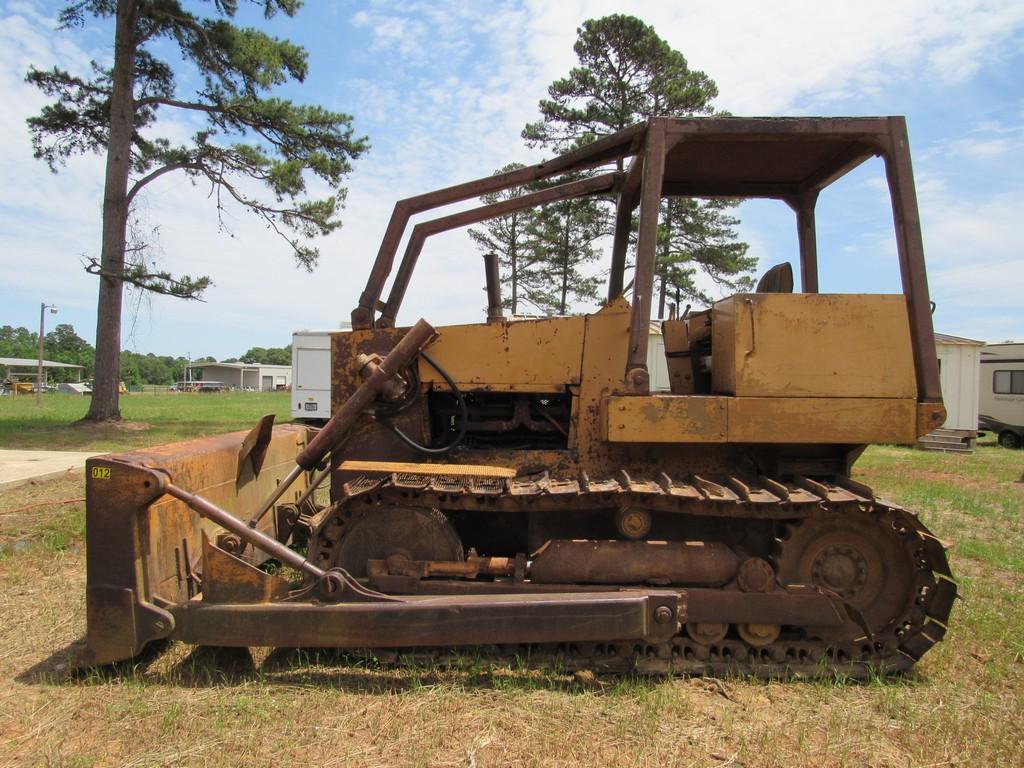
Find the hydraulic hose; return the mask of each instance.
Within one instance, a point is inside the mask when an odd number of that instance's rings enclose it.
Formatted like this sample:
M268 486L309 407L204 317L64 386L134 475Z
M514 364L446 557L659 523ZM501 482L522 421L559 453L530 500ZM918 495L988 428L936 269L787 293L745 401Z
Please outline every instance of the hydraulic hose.
M404 433L396 426L378 415L376 420L410 447L417 451L430 455L443 455L458 446L464 438L468 427L468 408L463 394L449 374L434 360L425 351L419 353L427 363L439 373L448 385L457 399L460 409L460 423L454 438L447 444L436 448L421 445ZM408 403L404 403L395 410L396 413L408 407Z

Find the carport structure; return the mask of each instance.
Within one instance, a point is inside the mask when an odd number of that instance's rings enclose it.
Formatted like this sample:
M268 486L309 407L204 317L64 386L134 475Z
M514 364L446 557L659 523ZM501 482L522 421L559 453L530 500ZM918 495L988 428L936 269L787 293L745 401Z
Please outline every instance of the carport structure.
M40 364L39 359L1 357L0 362L0 369L3 373L3 381L13 383L23 380L35 380ZM75 381L80 383L83 366L52 361L42 360L42 366L44 373L44 387L49 371L55 369L73 369L75 373Z

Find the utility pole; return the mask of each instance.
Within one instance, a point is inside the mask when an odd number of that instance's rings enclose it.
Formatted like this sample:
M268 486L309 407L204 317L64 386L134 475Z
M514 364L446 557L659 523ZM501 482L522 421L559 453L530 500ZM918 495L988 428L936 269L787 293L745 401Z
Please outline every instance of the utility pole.
M51 314L57 314L58 310L57 305L48 305L42 302L40 312L40 321L38 343L38 362L36 387L37 401L37 407L42 407L43 367L44 343L44 322L46 308L50 309Z

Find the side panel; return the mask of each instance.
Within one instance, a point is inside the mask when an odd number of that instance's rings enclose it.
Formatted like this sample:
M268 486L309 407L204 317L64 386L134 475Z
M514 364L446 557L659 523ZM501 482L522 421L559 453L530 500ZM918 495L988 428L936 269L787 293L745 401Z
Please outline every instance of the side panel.
M978 422L979 385L979 353L982 346L960 343L938 343L937 350L940 373L940 383L944 402L948 415L943 427L949 429L969 431L976 431Z
M689 394L694 392L693 371L690 356L690 341L687 323L682 319L663 321L662 329L663 350L666 356L666 366L668 373L669 388L673 394Z
M717 303L713 309L712 377L714 393L748 397L806 397L917 398L917 390L905 298L898 295L777 294L739 294Z
M507 321L481 324L439 327L439 338L429 347L429 353L455 380L460 387L499 391L564 392L567 385L580 383L585 320L582 316L541 320ZM420 372L423 381L445 386L444 382L433 368L421 361Z
M915 399L801 398L731 398L729 402L729 441L740 443L801 443L860 444L881 443L914 444L917 439L917 405Z
M604 402L607 441L614 443L664 443L821 444L914 443L917 438L917 403L911 399L819 398L750 398L653 395L608 397Z
M620 396L606 398L607 418L607 439L612 442L675 443L722 443L728 440L728 420L727 404L730 398L722 397L678 396Z
M600 472L609 465L606 440L607 429L603 398L623 388L623 373L625 369L629 335L630 305L620 296L595 314L586 317L586 340L583 357L583 370L585 374L579 390L578 407L573 432L575 441L569 445L577 449L582 467L589 472Z

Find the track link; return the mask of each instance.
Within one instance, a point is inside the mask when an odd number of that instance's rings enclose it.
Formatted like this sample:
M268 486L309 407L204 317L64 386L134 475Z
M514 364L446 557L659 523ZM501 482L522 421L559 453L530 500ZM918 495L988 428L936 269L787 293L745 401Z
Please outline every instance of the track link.
M586 669L621 674L670 674L780 678L815 678L841 676L853 679L905 672L944 636L957 591L942 543L931 534L914 513L875 497L869 488L845 479L833 482L800 478L788 483L761 477L756 485L734 478L673 480L664 474L656 479L635 479L622 472L618 478L559 480L544 475L510 479L410 475L398 473L381 477L360 477L345 484L343 498L314 517L309 556L314 562L329 563L332 547L343 538L349 523L385 506L405 505L447 510L505 511L614 508L625 504L688 515L727 516L738 520L779 519L791 530L803 524L840 527L847 518L876 526L904 556L909 573L903 586L902 607L895 618L852 641L821 639L810 628L786 627L777 641L757 648L732 635L713 645L698 644L683 631L664 644L632 643L530 645L390 650L374 654L384 660L413 659L445 664L477 656L569 670ZM776 560L786 555L785 537L777 543Z

